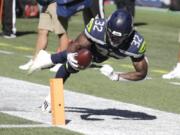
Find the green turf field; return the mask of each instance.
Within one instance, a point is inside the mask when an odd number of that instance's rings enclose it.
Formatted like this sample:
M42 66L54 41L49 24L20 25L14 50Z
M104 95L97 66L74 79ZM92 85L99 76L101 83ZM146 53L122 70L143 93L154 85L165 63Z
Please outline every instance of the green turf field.
M99 71L94 69L89 69L72 76L67 82L64 87L70 90L115 100L149 107L161 110L180 114L180 85L174 85L169 82L176 82L180 83L179 79L171 80L163 80L161 77L163 73L166 73L175 66L177 59L177 55L179 47L178 41L178 33L180 30L180 12L173 12L166 10L155 10L144 8L136 8L135 22L137 30L141 32L144 36L148 45L147 48L147 55L149 62L149 71L148 76L153 79L137 82L112 82L102 75L101 75ZM0 53L0 59L1 63L0 70L0 76L9 77L41 84L49 85L49 79L54 77L55 74L50 72L48 70L36 73L27 77L27 73L18 69L18 66L28 61L27 55L32 55L36 40L38 19L17 19L17 29L20 35L15 39L8 40L0 37L0 50L9 51L14 53L9 55ZM81 14L79 13L71 18L69 25L69 36L74 39L78 33L83 30L83 23ZM22 131L22 134L36 134L42 131L48 134L75 134L58 128L42 129L37 129L32 131L32 129L22 129L17 132ZM133 70L129 59L121 60L119 61L110 59L105 63L111 64L115 70L124 71ZM57 39L54 34L50 34L49 40L48 51L53 52L57 45ZM0 133L10 135L17 131L9 129L0 129ZM14 117L10 118L8 116L8 124L20 124ZM116 8L113 6L108 6L106 9L106 15L108 15ZM0 116L0 121L4 121L4 116ZM20 123L24 123L22 119Z

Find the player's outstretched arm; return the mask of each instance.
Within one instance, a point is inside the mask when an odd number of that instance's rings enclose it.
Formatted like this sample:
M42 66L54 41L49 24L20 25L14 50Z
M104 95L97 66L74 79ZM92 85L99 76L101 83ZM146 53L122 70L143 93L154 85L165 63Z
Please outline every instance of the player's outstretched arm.
M135 71L125 73L119 74L119 78L122 78L128 80L135 81L142 80L146 77L148 70L148 64L146 59L144 58L146 57L140 59L140 60L132 58L131 58Z
M144 58L143 58L139 60L137 59L132 59L133 64L135 71L124 73L119 72L115 72L113 68L109 65L103 65L103 66L100 70L101 73L106 76L111 80L116 81L137 81L141 80L145 78L147 74L148 68L147 60Z

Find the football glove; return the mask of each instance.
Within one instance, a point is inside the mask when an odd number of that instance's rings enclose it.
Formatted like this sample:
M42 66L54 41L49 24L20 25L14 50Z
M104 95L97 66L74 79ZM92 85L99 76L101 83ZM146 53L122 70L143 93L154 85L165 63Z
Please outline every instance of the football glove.
M102 68L100 68L100 72L104 75L108 77L109 79L113 81L117 81L118 79L118 74L115 73L113 68L109 65L105 64L105 66L104 64Z
M115 81L128 81L126 79L122 78L119 74L123 72L114 72L114 70L110 65L106 64L101 67L103 68L100 68L100 72L104 75L108 77L110 80Z
M69 64L70 64L73 69L77 70L79 66L78 63L78 62L75 58L76 55L77 57L77 53L68 53L67 56L67 60Z

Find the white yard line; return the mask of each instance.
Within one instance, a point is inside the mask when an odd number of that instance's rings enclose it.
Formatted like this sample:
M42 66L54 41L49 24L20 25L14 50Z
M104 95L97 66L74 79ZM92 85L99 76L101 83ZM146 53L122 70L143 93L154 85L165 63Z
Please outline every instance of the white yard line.
M78 132L88 135L180 135L180 115L161 111L148 108L131 104L124 103L112 100L91 96L83 94L72 92L65 90L65 110L66 118L68 122L65 126L59 126L61 127ZM8 78L0 77L0 112L6 113L11 115L20 117L42 123L47 124L51 124L51 115L46 113L42 113L38 107L40 106L44 98L47 94L49 90L49 86L40 85Z

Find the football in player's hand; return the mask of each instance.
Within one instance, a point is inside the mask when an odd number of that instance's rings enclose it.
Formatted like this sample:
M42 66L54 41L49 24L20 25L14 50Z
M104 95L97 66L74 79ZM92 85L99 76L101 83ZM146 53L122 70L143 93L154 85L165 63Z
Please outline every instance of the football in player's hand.
M82 49L80 50L79 50L77 55L76 58L77 62L78 60L78 64L80 69L84 69L88 67L91 63L92 59L92 53L87 49Z

